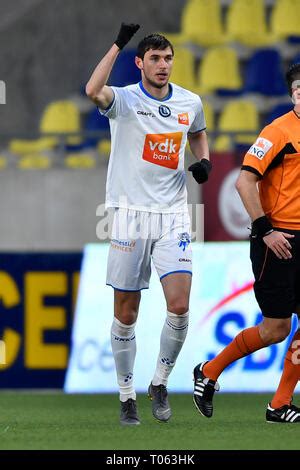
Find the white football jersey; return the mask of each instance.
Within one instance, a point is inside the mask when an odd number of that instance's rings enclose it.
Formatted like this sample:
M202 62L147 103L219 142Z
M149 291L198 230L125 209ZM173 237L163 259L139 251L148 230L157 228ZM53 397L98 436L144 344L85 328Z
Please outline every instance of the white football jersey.
M170 94L163 100L159 100L150 95L140 82L123 88L113 87L114 99L109 108L100 112L109 118L111 131L111 151L108 169L106 192L106 207L119 207L158 213L187 211L187 196L184 167L184 152L188 133L196 133L206 128L202 104L199 96L174 84L170 84Z

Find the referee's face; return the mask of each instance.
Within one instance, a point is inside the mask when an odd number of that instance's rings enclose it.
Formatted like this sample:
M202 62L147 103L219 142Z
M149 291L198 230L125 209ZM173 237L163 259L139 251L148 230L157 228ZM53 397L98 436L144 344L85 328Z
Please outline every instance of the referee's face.
M300 102L300 79L296 79L298 80L294 80L292 84L292 100L294 104L299 106Z
M148 83L153 86L157 88L163 88L168 82L171 72L173 61L173 56L172 51L170 47L163 50L155 50L151 49L146 52L143 59L138 59L137 64L141 71L143 76Z

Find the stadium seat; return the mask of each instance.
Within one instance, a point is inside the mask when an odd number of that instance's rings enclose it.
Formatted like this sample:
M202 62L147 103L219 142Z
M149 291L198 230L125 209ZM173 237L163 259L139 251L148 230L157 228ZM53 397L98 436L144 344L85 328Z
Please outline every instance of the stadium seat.
M273 108L270 111L267 115L265 121L265 125L269 124L270 123L275 119L289 112L293 109L293 104L291 103L284 103L277 105Z
M60 135L64 138L64 134L71 133L80 132L80 115L79 111L73 102L69 101L57 101L49 104L44 111L40 123L40 132L42 135L40 139L32 140L15 139L10 142L9 146L9 150L13 153L20 155L28 154L32 154L52 149L59 144L59 138L55 137L46 137L45 134L52 133ZM80 137L74 136L66 138L66 143L70 145L78 145L81 141Z
M198 71L198 78L197 89L200 95L220 90L225 90L237 93L241 88L242 84L242 80L240 75L238 58L235 50L228 47L223 46L219 47L211 48L206 51L204 55Z
M270 23L271 27L271 31L277 36L282 39L292 37L293 39L298 38L298 42L300 39L299 23L300 11L300 4L299 0L277 0L273 8L271 15Z
M181 31L177 34L168 33L166 32L162 33L175 45L181 45L187 42L191 42L203 46L211 46L223 44L224 40L224 33L221 18L221 8L219 0L188 0L182 10L181 23Z
M289 65L296 64L296 63L300 63L300 55L298 52L292 59Z
M41 133L55 133L59 134L70 133L76 133L80 132L80 113L78 109L75 104L71 101L64 100L66 101L59 101L51 103L47 106L42 117L40 125L40 129ZM66 142L70 145L77 145L80 141L80 137L74 136L76 137L68 137Z
M208 131L214 131L215 127L215 118L213 109L211 105L208 101L204 100L202 101L204 113L206 122L207 130Z
M276 38L268 33L266 24L264 0L233 0L228 9L226 21L226 30L227 34L230 39L241 43L248 46L255 47L271 44L275 42Z
M242 99L230 101L226 104L220 116L218 128L220 132L227 132L246 131L257 132L259 128L259 118L257 109L253 102L248 100Z
M104 139L100 141L97 147L97 149L100 155L110 156L111 146L111 140L109 139Z
M99 132L99 135L91 136L87 136L82 144L81 148L96 147L99 141L110 132L109 119L101 114L95 106L90 112L87 116L85 121L84 130L88 132Z
M231 136L227 135L219 135L215 140L212 147L214 152L218 152L220 153L232 151L234 150L234 144L233 139Z
M126 86L134 83L138 83L141 78L141 74L138 68L135 64L136 49L126 49L121 52L116 61L110 75L109 82L110 85L120 87Z
M188 48L179 47L174 50L175 54L171 76L171 81L178 85L188 89L191 91L196 91L196 84L194 62L194 55Z
M226 151L232 149L232 145L248 145L252 144L256 137L259 127L259 116L255 105L251 101L239 99L228 102L220 115L218 129L223 135L220 135L216 140L213 148L218 151ZM227 133L236 133L233 137L223 134ZM239 132L243 132L243 134L239 134Z
M64 161L66 167L74 169L86 169L95 168L96 166L96 161L95 157L92 153L86 152L84 153L80 153L68 154L65 159Z
M34 154L30 154L22 156L18 162L17 166L18 168L23 170L40 169L46 169L50 168L51 164L51 161L49 157L45 155L36 153L36 154L32 153Z
M37 152L50 150L55 147L57 143L56 139L51 137L47 138L42 138L34 140L30 140L16 139L11 140L9 144L9 151L17 155L23 155Z
M8 164L6 156L2 155L0 155L0 170L1 170L7 167L7 162Z
M259 93L268 96L276 96L285 95L287 92L282 65L282 60L279 52L274 49L262 49L255 52L246 66L245 73L245 84L244 91L246 92Z

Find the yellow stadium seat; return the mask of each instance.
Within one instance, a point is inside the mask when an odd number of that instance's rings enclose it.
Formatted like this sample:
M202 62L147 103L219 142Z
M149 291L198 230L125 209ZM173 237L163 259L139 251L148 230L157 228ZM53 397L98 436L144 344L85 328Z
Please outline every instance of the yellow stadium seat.
M233 100L228 102L221 113L219 121L218 130L222 132L236 132L240 131L257 132L259 125L259 117L257 109L255 105L252 101L241 99Z
M227 34L230 39L241 43L248 46L256 47L271 44L275 42L276 38L267 31L267 26L266 22L264 0L233 0L228 9L226 21L226 30Z
M203 106L204 114L206 122L207 131L213 131L215 128L215 121L214 112L212 107L210 103L205 100L202 101Z
M175 49L175 53L172 71L171 76L171 81L178 85L193 91L196 89L195 71L194 64L194 56L192 52L185 48L181 47Z
M75 104L71 101L64 100L66 101L59 101L51 103L47 106L43 114L40 125L40 129L41 133L57 133L59 134L80 132L80 114L79 110ZM80 143L80 137L69 137L66 142L71 145L76 145Z
M182 11L181 24L181 29L180 33L176 34L163 33L175 46L186 42L190 42L204 46L210 46L223 44L224 40L224 32L222 27L221 14L221 8L219 0L188 0Z
M234 148L233 140L231 136L227 135L219 135L215 140L212 147L214 152L228 152L233 150Z
M270 21L271 27L271 31L278 37L283 39L289 36L299 36L300 34L299 22L300 14L300 4L299 0L277 0L277 1L273 8Z
M23 170L38 169L46 169L50 168L51 164L51 161L49 157L45 155L41 154L27 154L29 155L22 156L18 162L18 163L17 167Z
M28 140L14 139L10 141L9 146L9 150L13 153L19 155L23 155L31 153L41 152L46 150L50 150L54 148L56 144L56 138L41 138L37 140Z
M110 156L111 146L111 141L108 139L102 139L99 143L97 147L97 149L100 155Z
M65 161L65 166L69 168L78 169L87 169L94 168L96 165L96 161L94 155L88 152L84 152L86 153L71 153L67 155L64 161Z
M7 160L6 156L4 156L0 155L0 170L6 168L7 164Z
M240 74L238 57L234 49L223 46L208 49L204 55L198 71L198 78L197 89L200 95L212 92L218 89L237 90L241 88L242 82Z
M247 144L251 145L255 140L259 127L259 115L256 106L250 101L241 99L228 102L220 116L218 129L222 134L216 140L214 144L214 150L221 151L230 150L232 147L232 143ZM224 134L229 132L238 133L233 137ZM246 134L237 134L242 131Z
M20 155L30 154L52 149L59 144L59 140L55 137L50 137L42 136L48 133L53 133L62 135L62 138L65 133L73 133L80 132L80 113L76 105L72 101L59 101L50 103L44 110L40 123L40 131L42 135L40 139L33 140L15 139L10 142L9 146L9 150L13 153ZM73 136L66 139L67 144L72 145L78 145L81 141L81 137Z

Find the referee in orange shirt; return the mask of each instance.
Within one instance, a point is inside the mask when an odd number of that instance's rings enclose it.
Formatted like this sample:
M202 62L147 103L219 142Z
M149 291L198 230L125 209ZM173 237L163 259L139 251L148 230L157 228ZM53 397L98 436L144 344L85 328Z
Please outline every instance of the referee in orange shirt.
M255 277L254 292L264 318L259 325L242 330L228 346L223 349L212 361L199 363L194 370L194 402L199 412L206 417L211 417L213 413L212 399L215 391L219 389L218 377L229 364L266 346L283 341L290 333L292 314L300 310L300 88L300 63L292 65L286 75L289 93L295 106L293 110L275 120L263 129L256 141L245 156L241 172L236 184L237 189L245 207L252 220L250 255L253 271ZM272 401L267 405L266 416L267 422L290 423L300 423L300 409L292 404L292 396L300 376L300 330L298 329L293 338L285 358L283 371L279 386Z

